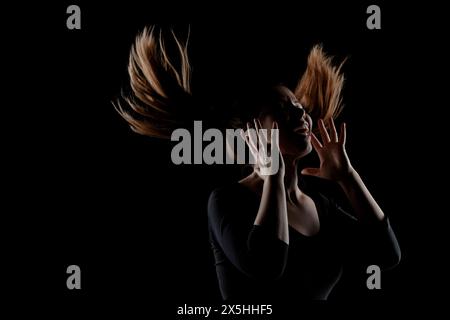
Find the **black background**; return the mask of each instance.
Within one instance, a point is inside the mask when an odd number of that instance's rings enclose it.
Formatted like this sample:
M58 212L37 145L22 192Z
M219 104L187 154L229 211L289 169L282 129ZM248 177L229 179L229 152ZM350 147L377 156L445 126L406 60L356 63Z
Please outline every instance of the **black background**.
M383 273L381 292L365 289L365 270L346 275L330 298L329 304L337 305L358 302L366 305L405 308L399 301L437 301L441 296L435 292L446 269L438 262L441 255L435 217L436 210L426 196L439 197L435 186L427 177L439 175L426 154L436 152L424 123L433 122L436 116L423 118L426 108L434 103L426 88L434 81L427 73L445 53L430 54L429 50L442 41L437 28L424 20L440 10L434 6L391 5L378 1L382 12L382 30L367 30L365 9L372 2L314 3L299 2L286 4L278 1L245 6L241 3L211 2L200 5L126 1L114 3L63 2L56 4L19 4L4 12L13 16L7 27L5 66L12 72L4 88L8 101L2 121L5 134L5 210L8 221L5 225L7 278L12 284L11 295L63 306L70 312L96 306L103 312L123 307L148 313L163 312L165 318L174 318L177 305L221 303L207 237L206 200L212 188L238 178L239 172L236 167L174 166L170 159L171 143L133 134L115 112L111 103L128 81L126 70L129 50L135 36L145 25L157 23L183 30L191 24L190 56L194 67L193 92L207 101L217 101L253 81L276 80L293 87L305 67L307 53L313 44L322 43L326 52L336 56L338 61L348 57L344 70L347 79L344 92L345 110L340 119L348 123L348 152L353 163L382 207L390 216L402 249L402 262L396 269ZM71 291L66 288L66 267L72 264L80 265L82 272L82 291ZM66 29L66 7L71 4L81 5L82 30Z

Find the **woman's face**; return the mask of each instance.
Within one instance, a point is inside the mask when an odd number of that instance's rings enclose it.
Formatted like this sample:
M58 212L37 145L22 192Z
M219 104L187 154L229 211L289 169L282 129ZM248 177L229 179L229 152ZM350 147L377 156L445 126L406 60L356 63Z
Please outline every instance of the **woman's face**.
M293 93L287 88L283 86L277 86L273 88L274 92L273 99L263 108L259 118L264 129L271 129L273 121L277 121L279 128L279 143L281 151L283 155L290 155L296 157L301 157L311 152L312 148L311 144L312 120L310 116L305 111Z

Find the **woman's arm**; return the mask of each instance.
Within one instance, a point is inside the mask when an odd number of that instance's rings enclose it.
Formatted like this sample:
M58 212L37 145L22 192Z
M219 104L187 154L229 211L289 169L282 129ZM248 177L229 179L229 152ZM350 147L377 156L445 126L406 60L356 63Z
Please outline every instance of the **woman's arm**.
M277 172L267 175L263 167L265 160L262 153L258 152L258 140L257 135L261 124L255 120L255 130L247 123L247 133L242 132L242 136L247 143L253 155L257 160L255 172L263 181L262 195L253 225L242 220L240 212L242 204L234 201L225 193L215 192L210 196L208 212L210 224L213 235L228 258L236 268L251 277L256 278L275 279L282 274L286 265L289 239L285 188L284 183L284 163L280 154L276 133L271 146L272 150L271 155L279 156L279 164ZM273 129L278 129L277 124L273 123ZM273 152L275 147L278 152Z
M345 123L341 125L339 137L332 118L329 123L330 127L330 136L326 129L323 120L319 120L319 128L322 139L322 143L318 140L316 136L312 135L311 141L320 158L320 168L308 168L303 170L302 173L320 177L326 179L335 181L341 186L349 201L355 214L358 219L367 221L375 218L380 221L384 219L384 214L366 187L361 178L351 164L345 149L346 137L346 128Z
M374 261L385 267L391 267L398 264L401 255L398 243L387 218L372 196L359 175L351 165L345 149L346 135L346 129L345 124L341 124L340 134L338 135L333 120L330 120L330 136L328 133L322 120L319 120L319 128L322 139L322 144L313 134L311 141L320 158L320 168L303 168L302 173L319 177L335 181L341 186L349 201L355 215L358 220L364 222L364 230L366 231L365 238L369 237L370 249L365 250L373 253Z
M279 239L289 245L287 210L285 186L283 179L280 179L274 175L275 176L269 176L264 182L260 205L257 215L254 222L254 225L268 227L273 229Z
M374 217L381 222L384 218L384 214L379 206L372 196L359 175L356 170L352 170L345 179L339 180L339 184L343 190L346 195L353 210L356 216L359 220L366 221L373 220Z
M226 256L235 267L248 276L254 278L274 279L280 276L283 272L287 261L288 245L284 241L280 240L273 225L265 223L259 225L255 225L252 218L248 219L248 213L241 210L249 210L249 206L242 202L254 200L237 197L233 190L225 188L216 190L211 195L208 204L208 217L210 229L214 238Z
M275 121L272 126L271 144L267 144L267 140L264 140L264 135L260 134L261 124L259 120L255 118L254 123L254 131L251 125L247 122L247 132L243 136L253 156L257 160L255 171L263 181L263 186L260 204L254 223L257 226L264 226L267 231L273 230L279 239L289 245L288 225L286 195L284 180L285 171L283 158L279 149L278 140L278 125ZM265 160L263 159L266 155L265 146L271 146L271 156L278 156L279 163L277 172L265 172L263 167ZM263 139L262 143L258 143Z

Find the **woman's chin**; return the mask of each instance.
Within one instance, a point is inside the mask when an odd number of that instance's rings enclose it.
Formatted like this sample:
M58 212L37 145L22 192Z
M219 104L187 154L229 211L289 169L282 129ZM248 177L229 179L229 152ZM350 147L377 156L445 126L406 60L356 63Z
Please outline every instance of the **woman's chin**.
M284 154L288 154L295 157L296 158L303 157L309 154L312 150L313 149L311 144L310 137L301 140L297 139L291 148L281 148L284 149L283 155Z
M313 149L311 144L309 140L308 142L304 149L299 153L299 157L303 157L309 154L310 152L311 154L312 149Z

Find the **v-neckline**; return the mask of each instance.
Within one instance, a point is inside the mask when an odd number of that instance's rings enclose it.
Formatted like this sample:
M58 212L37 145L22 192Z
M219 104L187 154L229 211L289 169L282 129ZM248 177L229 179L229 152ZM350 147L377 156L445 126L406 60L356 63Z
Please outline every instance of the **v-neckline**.
M294 227L289 224L289 228L297 235L301 236L302 238L306 238L311 239L316 238L321 234L323 225L322 226L321 211L322 208L318 208L320 207L315 200L315 197L310 195L309 193L302 191L305 195L309 197L313 203L317 213L317 217L319 225L319 227L318 231L313 234L309 235L307 235L301 232Z
M322 221L322 209L323 209L320 204L316 201L316 194L312 195L312 194L308 192L302 191L303 192L309 197L310 197L313 202L317 212L317 216L319 223L319 230L315 233L311 235L306 235L300 232L289 224L288 223L288 228L297 235L301 236L303 238L311 239L316 238L321 235L323 226ZM245 190L256 198L260 199L261 195L255 192L249 188L242 184L238 182L236 182L238 186Z

